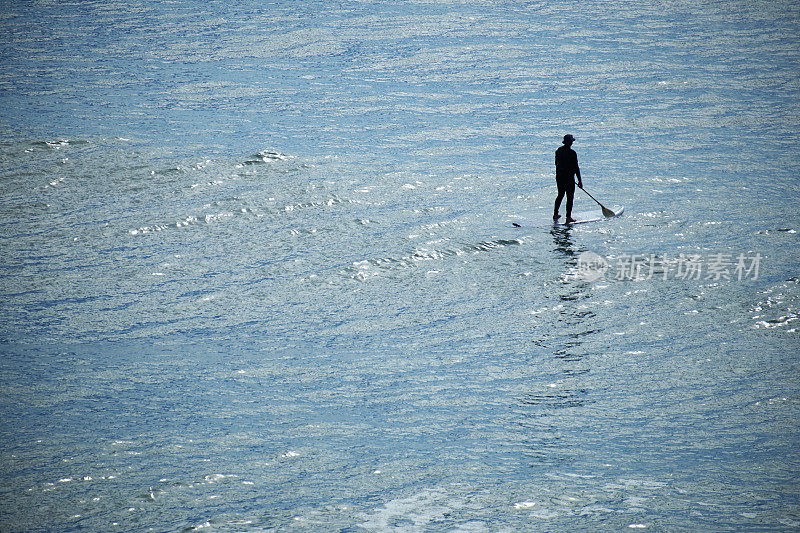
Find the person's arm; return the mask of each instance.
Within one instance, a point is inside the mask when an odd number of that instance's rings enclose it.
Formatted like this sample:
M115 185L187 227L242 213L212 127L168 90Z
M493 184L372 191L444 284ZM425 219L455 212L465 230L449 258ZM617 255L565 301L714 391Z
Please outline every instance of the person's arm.
M575 173L577 177L578 185L579 188L583 188L582 185L582 180L577 158L577 154L575 157Z

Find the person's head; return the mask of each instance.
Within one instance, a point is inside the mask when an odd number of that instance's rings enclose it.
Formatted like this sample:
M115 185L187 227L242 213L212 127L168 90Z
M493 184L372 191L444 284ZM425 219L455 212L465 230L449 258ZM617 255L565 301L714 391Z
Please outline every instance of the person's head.
M574 138L571 134L568 134L563 137L563 144L564 144L568 146L572 145L575 139Z

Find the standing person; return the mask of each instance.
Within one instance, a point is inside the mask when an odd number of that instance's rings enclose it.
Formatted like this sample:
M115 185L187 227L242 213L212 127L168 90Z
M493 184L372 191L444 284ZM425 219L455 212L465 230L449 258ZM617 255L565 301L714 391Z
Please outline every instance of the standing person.
M563 198L566 193L566 217L565 222L568 223L576 221L571 217L575 187L575 177L577 177L578 187L582 188L581 176L576 152L570 148L575 139L572 135L568 134L563 137L563 145L558 148L555 153L556 179L558 190L558 194L555 200L554 209L553 220L557 220L560 216L558 212Z

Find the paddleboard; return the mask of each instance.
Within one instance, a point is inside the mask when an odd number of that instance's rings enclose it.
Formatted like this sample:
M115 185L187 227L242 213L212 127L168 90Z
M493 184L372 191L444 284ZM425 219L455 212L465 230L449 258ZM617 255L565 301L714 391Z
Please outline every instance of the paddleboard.
M548 225L566 227L578 224L601 221L607 218L614 218L612 217L604 217L601 210L592 211L577 213L573 213L574 222L566 223L564 214L559 220L545 219L529 219L521 218L513 221L511 225L514 227L540 227ZM613 209L614 217L621 215L624 210L624 206L620 206Z

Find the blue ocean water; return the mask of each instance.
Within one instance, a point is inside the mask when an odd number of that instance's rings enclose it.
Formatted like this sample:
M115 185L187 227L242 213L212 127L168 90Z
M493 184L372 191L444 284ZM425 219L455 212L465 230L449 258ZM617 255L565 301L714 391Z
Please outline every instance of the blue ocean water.
M0 477L0 531L792 531L800 528L800 342L800 270L796 176L800 170L800 8L793 2L364 1L335 2L13 2L0 7ZM574 134L586 189L608 206L625 206L625 216L566 228L547 223L555 194L553 154L565 132ZM578 190L576 212L598 208ZM585 271L589 256L601 258L601 271ZM520 219L543 222L513 228Z

